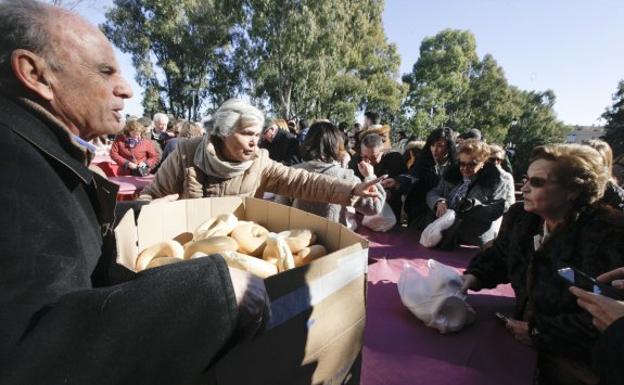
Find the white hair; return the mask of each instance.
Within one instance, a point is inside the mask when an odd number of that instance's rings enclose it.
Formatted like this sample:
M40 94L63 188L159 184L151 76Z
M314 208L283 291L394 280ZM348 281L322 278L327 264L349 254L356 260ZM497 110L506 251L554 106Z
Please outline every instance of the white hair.
M212 116L210 127L210 134L223 138L232 134L239 128L248 126L254 124L263 125L265 120L264 115L259 109L239 99L229 99L221 105L217 111Z
M166 125L169 121L169 117L165 114L163 113L156 113L153 117L153 121L155 122L160 121L164 121Z

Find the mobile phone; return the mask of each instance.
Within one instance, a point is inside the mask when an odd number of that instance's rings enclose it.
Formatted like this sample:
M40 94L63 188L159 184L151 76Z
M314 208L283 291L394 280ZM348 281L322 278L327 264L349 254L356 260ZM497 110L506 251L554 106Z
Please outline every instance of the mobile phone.
M571 266L566 266L557 270L559 276L569 283L582 289L593 293L602 295L619 300L624 300L624 291L615 288L609 284L597 281L596 279L581 271Z
M497 312L494 314L497 319L504 324L507 324L507 322L509 319L508 317L503 314L499 312Z

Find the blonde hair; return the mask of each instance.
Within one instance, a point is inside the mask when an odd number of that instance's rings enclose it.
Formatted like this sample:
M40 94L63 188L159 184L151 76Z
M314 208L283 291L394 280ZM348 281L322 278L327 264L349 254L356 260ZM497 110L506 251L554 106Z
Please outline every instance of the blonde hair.
M139 119L135 119L127 121L123 131L123 134L127 136L134 132L138 132L142 134L147 131L143 125L137 120Z
M583 143L589 146L596 150L602 156L604 163L606 169L610 177L612 175L613 159L613 153L611 148L609 144L603 140L597 139L592 139Z
M489 147L490 152L489 157L490 160L499 160L504 161L506 155L505 151L500 145L494 144L490 144Z
M184 121L179 128L179 132L178 136L181 138L189 138L202 136L204 133L204 128L200 124Z
M476 158L479 162L484 162L489 158L490 154L490 146L482 141L474 139L467 139L462 142L458 149L458 155L463 153Z
M586 145L572 144L554 144L539 146L534 149L530 163L540 159L554 162L555 166L553 172L558 183L565 189L572 192L578 192L578 196L573 203L574 203L577 209L597 201L603 196L609 176L604 166L604 161L600 153L594 149Z

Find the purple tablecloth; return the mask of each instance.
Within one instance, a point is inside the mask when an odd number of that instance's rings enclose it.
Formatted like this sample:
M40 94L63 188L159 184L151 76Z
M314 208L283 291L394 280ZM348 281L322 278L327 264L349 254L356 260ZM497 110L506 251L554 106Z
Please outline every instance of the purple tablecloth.
M122 195L139 193L149 184L154 180L155 176L151 174L144 177L134 176L125 176L109 177L108 179L116 184L120 186L119 194Z
M432 258L462 270L477 250L468 248L447 252L426 249L418 244L419 233L403 230L382 234L359 230L372 242L369 253L372 263L369 267L368 286L367 319L363 352L362 385L390 385L423 384L432 385L507 384L512 385L531 384L535 367L535 354L533 350L518 343L493 316L494 312L511 313L513 306L513 292L507 284L494 289L470 294L468 302L477 310L477 319L474 324L456 334L442 335L435 330L427 327L404 307L400 300L396 284L404 265L408 263L420 270L425 269L426 260Z

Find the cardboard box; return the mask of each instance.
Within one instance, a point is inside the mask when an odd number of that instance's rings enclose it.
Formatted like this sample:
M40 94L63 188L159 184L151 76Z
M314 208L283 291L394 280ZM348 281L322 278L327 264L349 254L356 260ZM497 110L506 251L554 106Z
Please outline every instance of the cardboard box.
M225 197L188 200L143 206L136 224L132 212L126 214L115 230L117 241L118 263L132 269L139 251L162 240L172 239L182 233L193 230L205 220L222 213L233 213L240 219L253 221L274 232L290 229L305 228L315 231L321 244L327 248L330 254L307 265L267 278L265 282L270 299L273 317L267 332L252 341L237 346L218 362L213 371L217 384L359 384L360 360L365 322L365 303L368 245L366 240L339 224L297 209L254 198Z

